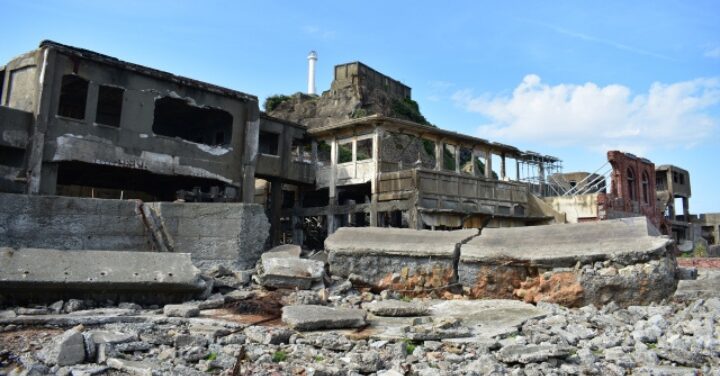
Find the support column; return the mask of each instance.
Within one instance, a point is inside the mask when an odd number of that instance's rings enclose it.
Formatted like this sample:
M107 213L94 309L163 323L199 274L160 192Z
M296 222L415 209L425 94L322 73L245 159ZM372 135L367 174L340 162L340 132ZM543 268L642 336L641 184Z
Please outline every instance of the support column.
M40 184L39 194L44 195L56 195L57 182L58 174L58 169L59 165L56 163L43 163L42 166Z
M485 150L485 177L489 179L493 179L492 172L492 154L490 149Z
M30 138L30 144L28 148L29 157L26 172L27 181L26 192L30 194L39 194L41 190L42 170L43 166L42 162L43 156L45 137L51 111L51 99L53 91L53 84L55 73L55 50L47 47L43 49L43 56L40 63L42 67L39 76L40 81L38 87L37 106L34 112L35 117Z
M302 206L303 194L302 189L299 185L295 192L295 198L294 202L293 213L291 217L291 224L292 228L293 244L302 246L304 242L303 221L304 219L297 214L299 210Z
M501 154L500 165L500 180L505 180L506 176L506 157L505 153L503 153Z
M337 199L336 192L337 188L336 184L337 174L337 161L338 145L337 140L334 136L331 142L331 166L330 171L329 194L328 206L327 221L327 234L329 235L335 232L335 211L337 204Z
M379 182L381 161L380 160L380 144L382 129L380 128L376 128L373 134L372 141L372 155L375 171L371 180L371 201L369 217L369 223L371 227L378 227L378 212L377 208L378 204L378 188Z
M540 195L544 197L545 181L545 177L544 164L541 162L539 162L538 165L539 185Z
M257 162L260 124L259 115L259 109L255 106L248 106L248 118L245 129L245 138L244 153L242 162L243 168L242 195L242 202L251 204L254 200L255 180L255 171Z
M271 208L270 206L271 239L272 245L276 246L280 244L282 231L281 230L281 221L282 195L282 182L278 179L274 179L270 181L271 187Z
M435 170L442 170L443 164L443 144L442 139L435 141L435 153L436 163Z
M689 222L689 198L685 197L683 197L682 199L683 207L684 222Z
M456 174L459 174L461 169L460 166L460 146L459 144L455 146L454 160L455 162L455 170Z
M515 160L516 164L516 181L520 181L520 163L518 159Z
M478 156L474 146L471 150L471 161L472 159L471 167L471 171L470 171L472 176L477 176L477 158Z

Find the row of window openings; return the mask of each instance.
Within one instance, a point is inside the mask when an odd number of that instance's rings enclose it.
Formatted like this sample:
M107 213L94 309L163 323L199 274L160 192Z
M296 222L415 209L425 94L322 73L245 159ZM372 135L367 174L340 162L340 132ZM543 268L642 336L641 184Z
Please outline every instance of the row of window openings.
M633 169L629 168L627 171L627 183L629 191L629 198L633 201L637 200L637 187L635 183L635 174ZM642 199L645 204L649 204L649 178L647 172L643 172L642 175L641 185L642 193Z
M191 106L185 99L166 97L155 100L152 131L156 134L214 146L225 146L229 144L232 137L232 126L233 118L228 112L214 108ZM87 97L89 85L88 81L76 75L64 75L62 79L58 110L57 114L64 117L81 120L85 119ZM95 123L116 127L120 127L124 89L110 86L99 85L96 112Z

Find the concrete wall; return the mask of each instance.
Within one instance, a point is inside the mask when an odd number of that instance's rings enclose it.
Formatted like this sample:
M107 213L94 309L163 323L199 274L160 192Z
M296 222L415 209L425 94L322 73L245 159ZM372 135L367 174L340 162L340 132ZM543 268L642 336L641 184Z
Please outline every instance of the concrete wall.
M76 198L51 196L35 196L0 193L0 245L16 248L51 248L65 250L126 250L147 251L152 249L152 244L142 220L137 201Z
M263 250L270 227L261 205L234 203L144 203L134 200L121 200L78 198L0 193L0 247L25 248L48 248L64 250L111 250L150 251L159 249L151 234L149 223L153 223L153 218L145 218L142 212L142 205L148 206L160 224L159 228L169 249L177 253L190 253L196 266L203 268L218 264L237 269L253 268Z
M596 194L590 194L564 197L566 196L546 197L542 199L556 211L561 213L565 213L567 223L577 223L584 219L599 219L597 200L598 195Z
M219 264L235 269L248 269L253 268L264 249L270 226L262 206L255 204L245 204L237 203L227 204L173 203L157 202L148 204L161 220L163 229L169 238L174 251L191 253L194 264L201 268L206 268Z

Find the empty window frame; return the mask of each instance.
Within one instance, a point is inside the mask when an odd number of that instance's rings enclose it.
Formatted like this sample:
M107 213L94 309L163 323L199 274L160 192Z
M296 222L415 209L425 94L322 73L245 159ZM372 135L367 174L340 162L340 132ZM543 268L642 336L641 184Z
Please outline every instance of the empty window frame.
M232 128L233 118L231 114L226 111L220 109L190 105L187 101L179 98L163 97L155 101L154 117L152 129L155 134L171 137L178 137L188 141L215 146L225 146L230 144L232 137Z
M472 149L464 147L459 148L459 159L461 172L467 173L468 174L472 174L473 169L472 162L473 158L472 153Z
M85 113L88 90L88 81L76 75L64 75L62 78L58 110L57 114L60 116L81 120L85 118Z
M259 151L261 154L272 155L278 155L279 134L263 131L259 131Z
M443 144L443 170L454 171L456 170L456 163L455 156L457 152L457 146L448 144Z
M115 87L100 85L98 91L98 99L96 112L95 123L116 127L120 126L124 89Z
M346 141L348 142L338 143L338 164L347 163L353 161L352 150L352 141Z
M356 160L359 161L371 159L372 157L373 142L372 138L365 138L367 139L357 140L356 145Z
M637 191L635 175L634 171L632 168L628 168L627 171L627 182L629 197L629 199L633 201L637 199Z
M317 145L318 162L322 165L329 165L331 162L331 147L328 143L324 141L320 141Z
M649 204L649 178L647 172L643 172L641 181L642 195L643 202L646 204Z

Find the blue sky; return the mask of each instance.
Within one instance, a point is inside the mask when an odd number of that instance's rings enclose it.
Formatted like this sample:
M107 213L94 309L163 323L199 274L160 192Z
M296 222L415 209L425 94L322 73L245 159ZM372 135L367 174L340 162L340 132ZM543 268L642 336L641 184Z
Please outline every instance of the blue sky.
M720 2L704 1L574 1L438 2L408 1L318 2L276 1L81 1L0 0L2 10L0 62L36 47L41 39L50 39L257 95L261 100L272 94L305 91L308 50L318 50L318 90L328 90L334 64L359 60L411 86L424 115L441 127L561 157L566 171L594 171L605 162L605 150L616 148L645 156L657 164L676 164L691 171L693 194L690 204L691 213L720 211L718 194L720 147Z

